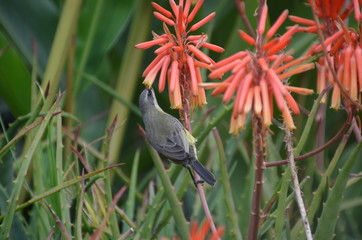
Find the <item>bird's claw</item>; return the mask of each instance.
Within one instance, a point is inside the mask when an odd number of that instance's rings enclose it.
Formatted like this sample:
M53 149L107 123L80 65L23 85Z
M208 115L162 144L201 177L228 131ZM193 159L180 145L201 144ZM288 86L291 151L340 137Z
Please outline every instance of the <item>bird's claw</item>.
M195 180L194 182L196 189L197 187L197 185L200 184L202 184L206 181L200 180Z

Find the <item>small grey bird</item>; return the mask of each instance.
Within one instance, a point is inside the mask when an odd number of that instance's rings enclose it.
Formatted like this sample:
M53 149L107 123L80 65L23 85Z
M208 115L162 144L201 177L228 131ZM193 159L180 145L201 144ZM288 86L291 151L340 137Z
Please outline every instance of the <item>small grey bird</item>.
M183 126L179 120L163 111L158 104L153 88L148 89L145 89L141 94L139 100L139 104L145 126L146 136L149 142L158 153L162 159L167 159L177 164L181 164L188 169L196 185L197 183L194 178L190 166L194 169L204 181L211 185L214 185L216 181L214 175L199 162L196 155L195 139Z

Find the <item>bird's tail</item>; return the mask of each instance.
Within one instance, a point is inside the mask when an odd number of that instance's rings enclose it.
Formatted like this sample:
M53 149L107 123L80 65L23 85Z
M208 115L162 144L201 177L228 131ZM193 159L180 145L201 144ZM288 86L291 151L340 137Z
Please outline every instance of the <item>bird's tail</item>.
M207 169L197 160L192 160L190 164L192 167L205 182L213 186L214 185L216 181L214 175Z

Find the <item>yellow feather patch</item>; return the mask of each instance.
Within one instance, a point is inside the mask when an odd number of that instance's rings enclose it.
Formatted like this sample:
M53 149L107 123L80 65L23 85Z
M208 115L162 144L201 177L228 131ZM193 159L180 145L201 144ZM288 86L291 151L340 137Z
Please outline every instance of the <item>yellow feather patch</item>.
M188 140L190 144L195 144L197 141L198 140L194 138L190 132L185 129L187 137Z

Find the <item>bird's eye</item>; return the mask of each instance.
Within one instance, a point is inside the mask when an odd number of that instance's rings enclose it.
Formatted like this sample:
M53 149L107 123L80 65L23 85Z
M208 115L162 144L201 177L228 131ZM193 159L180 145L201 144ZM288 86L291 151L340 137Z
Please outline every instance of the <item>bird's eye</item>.
M147 96L151 96L152 95L152 91L150 89L147 93Z

